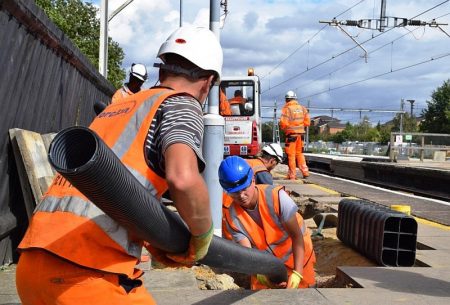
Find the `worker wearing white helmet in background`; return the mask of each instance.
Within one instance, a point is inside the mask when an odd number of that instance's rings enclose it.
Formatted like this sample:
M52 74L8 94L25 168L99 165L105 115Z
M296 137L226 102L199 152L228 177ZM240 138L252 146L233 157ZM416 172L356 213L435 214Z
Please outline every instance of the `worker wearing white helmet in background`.
M296 168L298 167L302 174L303 178L307 178L309 175L309 171L303 153L303 138L305 131L305 127L310 126L310 117L307 109L298 103L296 93L290 90L286 93L285 98L286 103L282 109L282 112L280 120L280 129L284 131L286 137L285 144L285 149L287 156L289 169L287 178L294 181L296 178Z
M180 27L161 46L157 56L164 62L158 65L160 85L137 93L116 103L108 105L94 120L90 126L145 188L160 199L168 191L181 217L188 227L191 234L188 250L184 253L166 254L138 238L105 214L77 190L58 175L35 211L27 232L18 247L21 254L17 267L16 286L23 305L48 304L76 305L81 304L129 304L150 305L155 303L140 279L143 272L135 267L140 259L143 245L149 249L155 259L167 264L180 264L191 266L206 255L213 236L213 227L207 186L200 173L206 166L202 155L203 125L202 105L205 101L212 85L220 80L223 57L222 49L215 35L206 28Z
M273 185L273 178L270 172L281 162L283 161L283 151L280 145L276 143L272 143L264 146L256 159L246 159L247 163L251 166L254 173L255 179L256 184L268 184Z
M132 63L129 76L129 81L122 86L121 88L116 91L112 98L111 103L114 103L122 99L127 97L140 91L143 84L148 78L147 70L144 64L139 64Z

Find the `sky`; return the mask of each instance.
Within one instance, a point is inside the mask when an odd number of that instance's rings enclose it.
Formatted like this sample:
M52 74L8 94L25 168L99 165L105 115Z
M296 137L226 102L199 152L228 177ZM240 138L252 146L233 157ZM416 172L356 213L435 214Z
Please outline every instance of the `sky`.
M372 19L380 19L381 0L227 0L227 15L222 8L220 40L224 51L223 76L245 75L250 66L261 79L263 105L272 108L276 101L280 108L284 101L284 94L289 90L295 90L301 104L310 106L311 116L332 115L330 110L318 110L313 108L336 108L386 110L399 110L402 98L405 102L404 110L409 112L411 104L405 100L415 100L413 114L418 117L430 100L432 93L450 77L450 26L432 27L428 26L388 27L382 32L375 30L343 25L334 26L318 21L331 21L335 17L337 21ZM125 53L123 68L128 71L132 62L146 64L150 77L143 87L150 87L156 83L157 69L152 67L160 45L180 24L180 0L134 0L109 22L109 36L121 46ZM430 23L434 18L438 24L450 24L450 0L386 0L386 16L419 20ZM209 0L182 0L182 24L209 27ZM393 118L394 114L390 113L333 111L333 116L344 122L358 123L365 114L372 124L383 123ZM126 0L109 0L109 14L117 9ZM263 116L271 116L274 110L266 107ZM94 0L94 4L99 5L100 1Z

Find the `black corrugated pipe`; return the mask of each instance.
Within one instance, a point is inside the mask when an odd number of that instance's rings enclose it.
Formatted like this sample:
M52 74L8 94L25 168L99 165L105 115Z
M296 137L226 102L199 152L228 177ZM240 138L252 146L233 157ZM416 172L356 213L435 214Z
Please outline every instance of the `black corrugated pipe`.
M98 136L95 132L85 127L70 127L59 132L51 143L49 154L49 160L53 167L73 185L109 216L126 229L160 249L172 253L180 253L186 251L190 238L190 234L186 226L177 214L169 210L140 183L129 171L112 151ZM210 266L247 274L266 274L273 282L278 283L287 281L287 271L282 261L270 254L254 249L246 248L227 240L214 236L207 256L199 262Z

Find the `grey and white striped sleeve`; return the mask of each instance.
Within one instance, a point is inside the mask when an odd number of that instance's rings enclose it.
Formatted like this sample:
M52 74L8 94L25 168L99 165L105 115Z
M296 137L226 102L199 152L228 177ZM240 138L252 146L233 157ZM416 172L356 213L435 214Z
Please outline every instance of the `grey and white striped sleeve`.
M162 117L159 129L160 147L162 155L170 145L177 143L182 143L188 145L194 152L196 154L199 161L199 170L203 171L205 163L202 153L202 144L204 130L202 109L198 101L189 96L174 96L165 101L161 110Z

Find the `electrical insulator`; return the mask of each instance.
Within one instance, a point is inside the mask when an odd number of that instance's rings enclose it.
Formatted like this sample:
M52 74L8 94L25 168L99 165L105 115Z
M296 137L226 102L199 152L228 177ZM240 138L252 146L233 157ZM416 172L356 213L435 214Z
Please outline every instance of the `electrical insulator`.
M415 26L421 26L422 24L423 23L419 20L409 20L408 23L408 25Z
M358 26L358 21L354 20L346 20L345 25L350 26Z

